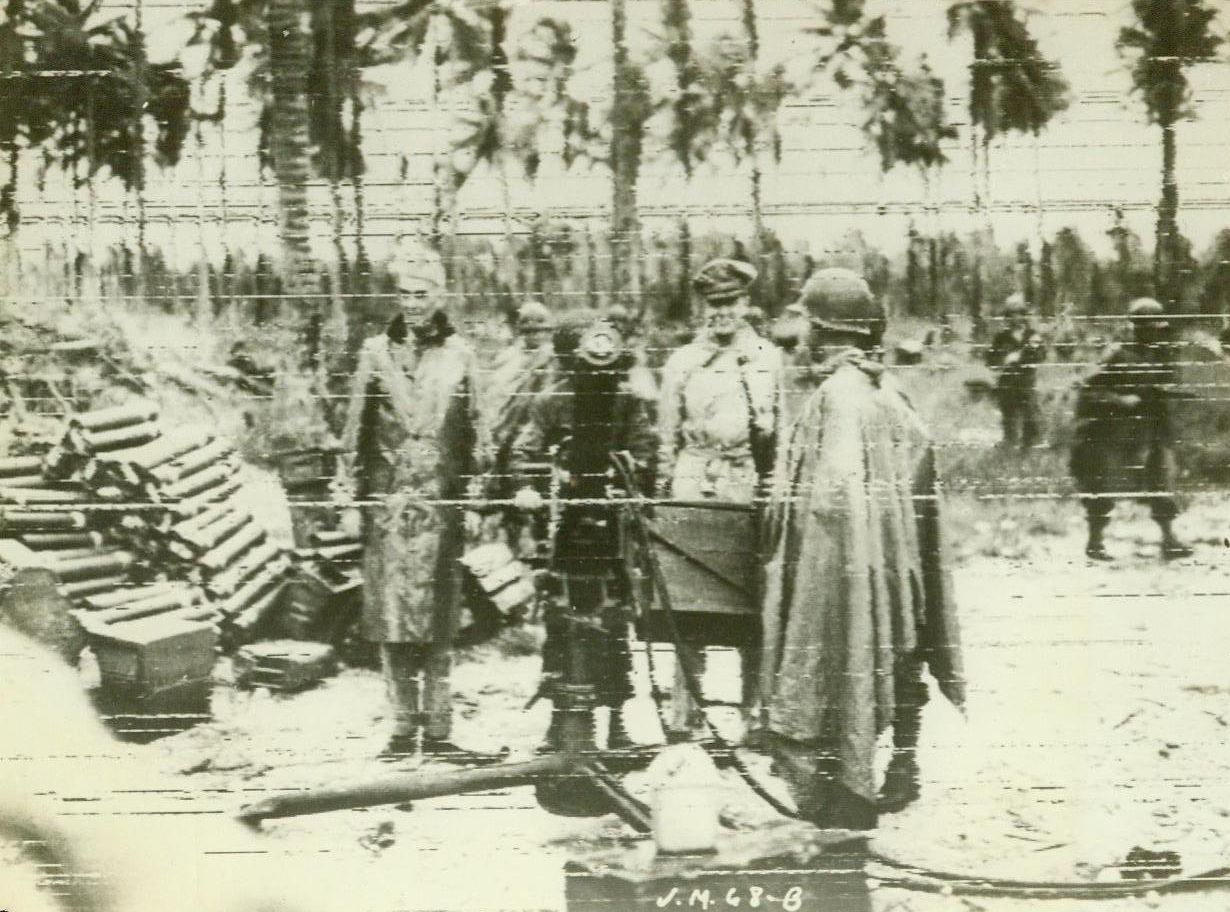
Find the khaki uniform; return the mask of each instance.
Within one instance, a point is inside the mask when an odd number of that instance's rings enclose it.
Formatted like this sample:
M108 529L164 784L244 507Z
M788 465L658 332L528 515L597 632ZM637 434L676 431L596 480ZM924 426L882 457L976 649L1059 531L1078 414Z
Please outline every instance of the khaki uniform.
M783 413L783 359L779 349L747 327L738 331L729 346L722 347L705 334L674 352L663 369L659 410L661 494L675 500L716 500L735 503L751 503L769 472ZM700 712L688 694L683 674L677 668L671 726L678 733L697 730L701 723ZM743 707L748 711L755 698L759 644L750 641L740 652L743 659ZM687 643L680 660L703 672L703 646L698 643Z

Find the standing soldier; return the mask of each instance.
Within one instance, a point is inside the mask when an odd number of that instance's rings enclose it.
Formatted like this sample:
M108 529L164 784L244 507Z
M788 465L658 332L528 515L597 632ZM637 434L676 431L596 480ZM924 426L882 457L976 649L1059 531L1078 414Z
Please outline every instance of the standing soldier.
M921 420L877 356L885 317L862 277L845 269L824 269L807 279L801 297L810 315L815 388L791 427L778 464L768 531L772 557L767 567L763 618L765 646L762 689L766 712L766 741L803 814L821 827L871 828L879 811L899 810L919 795L915 752L927 690L921 673L925 661L945 694L958 706L964 697L956 619L943 557L932 446ZM895 748L877 808L873 768L877 737L891 725Z
M607 748L631 747L620 709L633 694L628 634L630 594L616 505L603 503L620 484L614 461L621 453L631 457L637 485L651 491L657 443L644 401L633 394L626 381L631 360L616 329L604 320L583 330L569 325L557 332L558 375L554 383L536 397L515 448L514 475L519 486L513 500L526 509L540 509L554 493L551 602L546 617L547 638L543 648L544 693L556 703L547 747L563 749L561 721L580 707L567 702L577 698L576 687L590 688L593 704L610 708ZM550 466L550 477L543 474L543 466Z
M692 283L705 306L705 323L697 338L671 354L663 369L658 413L660 494L675 500L692 501L711 499L733 503L752 504L771 475L782 411L783 358L779 349L756 333L744 320L750 306L749 290L758 273L749 263L719 258L704 265ZM703 647L684 631L685 642L677 659L670 736L683 739L700 728L704 719L688 691L682 666L691 665L700 681L704 668ZM749 643L740 652L743 668L742 706L746 720L750 720L756 696L759 643Z
M1134 497L1148 503L1153 518L1160 528L1162 556L1169 558L1188 557L1192 551L1176 538L1171 526L1179 511L1172 493L1173 476L1173 430L1169 408L1170 388L1176 380L1171 356L1170 327L1160 302L1144 297L1130 303L1127 314L1133 329L1133 341L1115 348L1097 372L1083 382L1078 393L1076 411L1076 437L1069 463L1087 515L1088 531L1086 555L1093 560L1110 560L1102 538L1117 497Z
M469 346L455 334L444 308L444 272L437 256L424 251L417 259L405 255L394 264L400 308L386 331L365 340L353 382L343 441L347 453L340 485L364 505L364 601L361 627L367 638L380 644L382 666L395 717L394 733L384 754L392 757L414 753L418 746L424 755L452 762L484 762L499 758L458 749L452 742L449 682L453 642L461 612L458 563L464 540L462 501L474 469L476 442L473 395L474 356Z
M552 384L555 378L554 354L551 339L554 321L548 308L540 301L532 300L523 304L517 311L514 328L518 338L499 355L492 370L483 397L482 422L486 436L483 470L488 479L487 496L502 500L510 496L512 450L538 394ZM521 559L536 558L544 528L530 516L515 509L502 510L501 520L509 544Z
M987 364L998 372L997 395L1002 421L1004 446L1029 449L1037 442L1039 435L1039 414L1035 387L1038 364L1045 360L1045 349L1042 339L1030 324L1028 306L1021 295L1010 296L1003 309L1004 327L994 338L986 356Z
M525 403L532 398L535 391L550 383L548 377L552 368L551 336L553 320L549 309L540 301L532 300L524 303L517 310L513 324L514 340L497 355L481 396L484 426L493 434L524 408Z

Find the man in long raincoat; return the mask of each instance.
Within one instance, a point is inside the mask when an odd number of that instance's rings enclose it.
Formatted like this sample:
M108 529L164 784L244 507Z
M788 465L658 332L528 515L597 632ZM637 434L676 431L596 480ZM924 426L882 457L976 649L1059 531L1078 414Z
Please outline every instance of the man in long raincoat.
M463 502L475 472L477 437L474 397L474 355L469 345L454 333L444 308L444 273L438 258L426 251L410 251L392 265L398 281L399 310L386 331L365 340L353 381L342 445L348 454L342 480L363 506L364 556L364 600L361 629L366 638L380 644L381 662L394 715L394 731L385 755L393 757L416 753L452 762L484 762L494 757L460 749L451 742L450 668L461 608L458 560L464 544Z
M705 308L705 324L696 339L673 352L663 368L658 411L660 494L678 501L716 500L731 503L752 504L771 474L782 410L783 358L778 348L755 332L745 319L750 307L750 287L758 275L752 264L719 258L704 265L692 283ZM671 737L680 738L700 729L702 720L681 672L677 669L672 697ZM747 717L756 698L759 644L749 641L741 653L743 668L743 708ZM704 649L686 630L678 662L691 664L699 680L704 670Z
M845 269L824 269L809 277L801 295L810 317L815 387L787 433L779 459L768 527L769 560L765 579L763 683L768 746L802 813L821 826L871 828L879 811L898 810L917 797L919 789L915 751L927 689L922 676L924 663L952 703L962 705L964 693L956 617L944 563L933 450L921 419L876 356L885 320L863 278ZM895 750L878 804L873 768L877 736L891 726Z

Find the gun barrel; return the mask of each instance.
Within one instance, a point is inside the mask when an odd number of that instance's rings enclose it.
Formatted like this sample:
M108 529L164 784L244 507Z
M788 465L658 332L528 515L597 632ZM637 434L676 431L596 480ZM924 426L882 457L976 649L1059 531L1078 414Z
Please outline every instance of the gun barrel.
M579 770L577 758L559 752L522 762L468 770L430 770L357 782L353 784L276 796L243 808L238 815L240 820L251 825L259 824L263 820L307 815L337 810L370 807L441 796L485 791L512 786L530 784L545 777L560 776Z

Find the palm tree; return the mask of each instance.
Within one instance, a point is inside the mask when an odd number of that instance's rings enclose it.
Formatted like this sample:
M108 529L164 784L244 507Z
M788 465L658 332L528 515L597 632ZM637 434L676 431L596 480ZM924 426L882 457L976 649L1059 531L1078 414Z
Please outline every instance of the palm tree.
M777 66L762 75L757 70L758 55L754 13L745 3L745 27L751 36L742 41L728 35L721 36L701 62L700 68L703 93L709 107L704 128L712 130L737 163L749 165L754 258L759 262L764 232L761 187L761 149L767 146L775 163L779 163L781 156L781 138L778 126L778 112L791 87L786 79L783 67Z
M138 254L134 267L139 285L142 279L146 229L144 209L146 142L145 117L155 120L154 161L164 167L178 162L189 127L189 87L175 64L150 64L146 57L138 3L135 22L118 16L100 20L97 0L82 6L79 0L27 0L22 10L28 39L27 67L31 72L54 71L79 74L75 77L41 81L40 90L22 99L26 109L24 131L27 144L34 147L54 141L56 157L75 188L90 185L98 172L105 168L136 198L138 213Z
M610 119L609 162L612 178L612 205L611 244L613 291L617 301L623 299L639 311L644 304L639 299L639 271L637 259L640 245L640 227L637 203L637 187L643 151L645 126L652 111L643 71L631 60L627 40L626 0L611 0L611 15L613 70L612 105Z
M934 174L948 160L943 145L957 136L956 129L948 120L944 108L944 85L923 59L912 72L902 67L900 49L888 39L884 16L865 18L863 0L833 0L821 25L806 30L828 43L815 62L815 70L828 76L839 88L855 95L864 114L861 130L876 150L882 175L901 165L917 168L927 188L927 210L935 214L931 196ZM932 223L927 243L928 311L934 314L939 310L940 260L938 226ZM913 241L917 234L911 225L910 262L912 277L919 271Z
M989 145L995 137L1014 131L1033 134L1036 154L1039 133L1067 104L1067 85L1054 62L1043 57L1025 19L1012 0L960 0L948 8L949 39L968 33L973 41L968 109L970 124L971 176L975 209L981 220L981 237L975 245L975 296L980 299L982 283L982 244L991 241ZM1040 176L1035 163L1035 182L1038 189L1037 240L1040 249L1043 242ZM973 302L974 311L981 315L982 301Z
M682 169L686 183L691 181L695 162L704 155L697 156L697 143L703 132L706 102L703 92L702 71L692 47L691 14L688 0L662 0L664 54L673 64L675 79L673 98L666 104L670 113L667 146ZM682 320L690 316L691 266L691 235L689 218L686 211L680 214L680 244L679 253L682 281L676 297L668 310L668 316Z
M1012 0L959 0L948 8L949 38L953 39L966 32L972 40L972 54L969 103L971 158L977 204L984 209L989 191L989 145L996 137L1013 131L1038 135L1051 119L1067 107L1067 84L1057 64L1042 55L1023 15Z
M316 295L316 286L309 245L309 214L307 193L310 171L309 111L307 78L310 54L309 14L303 0L268 0L266 11L268 36L270 100L268 112L269 153L277 182L279 220L283 261L284 289L292 304L305 318L305 353L307 364L317 364L319 336L322 328L322 313Z
M1162 139L1161 197L1159 201L1154 262L1154 278L1157 292L1173 309L1179 306L1183 289L1183 278L1178 267L1181 246L1177 222L1179 199L1176 176L1177 148L1175 129L1178 120L1195 117L1185 68L1213 57L1223 42L1222 36L1211 31L1217 11L1200 0L1133 0L1132 8L1137 24L1120 29L1117 45L1120 54L1132 64L1131 72L1136 91L1143 97L1149 121L1161 127Z
M4 9L4 20L0 24L0 76L6 89L0 93L0 155L8 169L4 185L0 189L0 218L10 235L15 232L21 219L17 197L17 189L20 154L19 138L22 134L26 111L24 100L28 93L24 90L28 84L25 80L19 80L25 68L25 43L19 31L24 17L24 0L7 0Z

